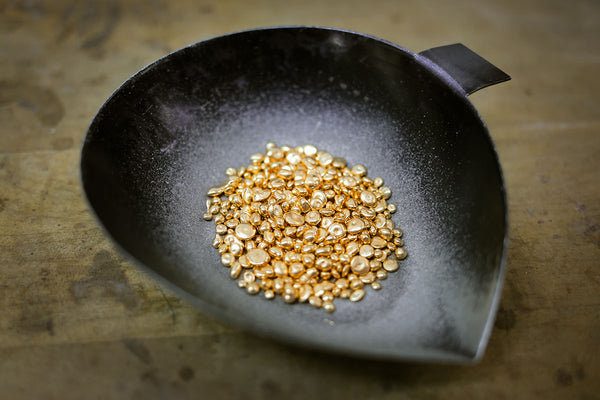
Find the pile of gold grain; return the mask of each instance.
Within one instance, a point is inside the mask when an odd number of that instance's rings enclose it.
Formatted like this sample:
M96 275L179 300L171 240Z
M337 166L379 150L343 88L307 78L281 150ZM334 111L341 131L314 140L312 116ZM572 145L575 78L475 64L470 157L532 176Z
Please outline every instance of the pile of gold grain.
M369 284L374 291L382 288L379 280L386 279L388 272L395 272L399 267L398 261L407 256L402 239L402 231L395 227L390 215L396 211L396 206L387 202L391 195L390 187L383 186L383 178L368 179L366 167L358 163L349 169L345 160L310 145L296 147L280 146L270 142L266 144L266 154L259 153L250 156L251 166L226 169L228 180L208 190L207 212L203 216L205 220L214 220L217 232L212 244L218 250L223 265L230 268L230 276L251 295L262 292L268 300L280 294L287 303L306 302L330 312L336 311L333 301L336 297L358 301L365 296L365 286Z

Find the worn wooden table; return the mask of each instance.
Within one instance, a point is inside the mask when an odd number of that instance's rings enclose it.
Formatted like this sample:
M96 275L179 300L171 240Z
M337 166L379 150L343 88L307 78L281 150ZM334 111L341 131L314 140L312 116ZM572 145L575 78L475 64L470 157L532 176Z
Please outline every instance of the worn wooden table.
M303 2L261 1L15 1L1 0L0 7L0 309L0 399L215 398L234 399L357 398L387 399L416 398L555 398L590 399L600 397L600 42L599 1L407 1L315 1ZM510 238L506 279L501 305L486 355L478 365L466 367L363 361L313 353L259 339L212 320L132 266L111 245L88 210L80 188L78 170L79 150L87 127L100 105L123 80L151 61L189 43L234 30L282 24L326 25L361 31L390 40L414 51L461 41L512 75L512 81L470 96L493 135L505 173L510 211Z

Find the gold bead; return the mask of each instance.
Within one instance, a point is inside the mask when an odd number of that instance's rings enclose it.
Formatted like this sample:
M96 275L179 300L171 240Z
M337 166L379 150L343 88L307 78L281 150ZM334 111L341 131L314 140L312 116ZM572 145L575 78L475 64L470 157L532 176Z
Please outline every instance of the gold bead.
M367 174L367 170L365 166L361 164L356 164L351 168L351 172L355 175L361 177L365 176Z
M252 265L259 266L263 265L269 261L269 256L267 252L263 250L258 248L254 248L248 252L246 256L248 260L248 262Z
M337 240L341 239L346 233L346 229L345 225L342 224L337 222L333 222L327 229L329 234L335 238Z
M360 246L361 245L357 242L353 242L355 241L351 242L346 245L346 253L350 256L352 256L359 252Z
M360 218L354 218L350 220L349 220L347 224L347 231L352 234L356 234L362 231L365 227L365 222Z
M320 270L325 271L331 269L332 265L332 264L331 260L325 257L320 257L316 259L315 264Z
M224 190L224 187L218 186L214 186L216 187L212 187L207 191L207 195L211 197L218 196L222 194Z
M375 281L376 277L376 275L372 272L371 271L366 274L361 276L360 275L360 279L363 283L368 284L369 284Z
M333 157L330 153L323 151L318 151L316 155L316 159L322 166L326 166L332 163L333 161Z
M243 272L243 280L247 282L248 283L254 282L256 278L253 272L249 270L247 270Z
M306 156L310 156L311 157L316 155L318 150L317 149L314 145L309 145L311 144L303 146L303 152Z
M402 247L400 247L396 249L395 253L396 257L400 260L402 260L406 258L408 254L404 248Z
M227 227L223 224L218 224L220 225L216 225L215 229L216 233L221 235L227 233Z
M242 270L241 264L237 261L234 261L231 265L229 273L231 278L233 279L237 279L239 276Z
M380 228L378 231L379 236L386 240L391 240L393 237L392 231L390 229L383 227L384 228Z
M332 301L323 301L322 306L322 307L325 311L329 313L332 313L337 309Z
M384 199L386 200L390 198L392 193L391 189L390 188L386 186L383 186L379 188L379 191Z
M379 249L386 247L387 243L383 238L376 236L371 240L371 244L374 248Z
M221 255L221 263L225 266L229 267L235 260L235 258L233 254L229 253L225 253Z
M389 258L384 261L383 262L383 267L386 271L391 272L398 270L399 266L397 260L390 258Z
M246 285L246 289L247 293L253 295L257 294L260 290L260 286L256 283L255 282L251 282Z
M354 256L351 260L351 268L353 272L357 274L362 275L366 274L369 270L370 269L369 262L365 257L358 255L360 256Z
M364 289L357 289L353 291L349 298L350 301L355 302L362 300L362 299L365 295L365 293Z
M363 190L360 195L360 198L363 203L367 206L373 206L376 204L377 200L376 196L370 191L366 190Z
M294 212L289 212L284 215L284 217L285 221L289 224L293 226L299 226L303 224L304 224L304 218L301 214Z
M321 307L323 302L322 302L321 298L318 297L313 295L314 296L310 296L308 300L310 305L316 308L320 308Z
M376 273L376 278L380 280L385 280L387 277L387 271L386 271L383 269L378 269Z
M359 252L360 256L367 258L369 258L373 256L374 254L374 250L372 246L370 245L365 245L367 244L360 246Z
M324 302L331 302L334 300L334 296L332 292L328 291L325 291L321 297Z
M303 273L305 269L303 264L299 262L294 262L289 266L289 270L288 271L289 275L293 277L293 278L297 278Z

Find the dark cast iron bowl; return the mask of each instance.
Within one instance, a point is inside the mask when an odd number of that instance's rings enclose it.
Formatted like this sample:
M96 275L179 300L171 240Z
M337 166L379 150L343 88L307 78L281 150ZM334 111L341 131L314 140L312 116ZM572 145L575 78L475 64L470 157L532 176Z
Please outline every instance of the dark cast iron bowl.
M501 291L507 235L506 198L500 164L487 128L466 95L486 86L511 78L461 44L440 47L416 54L396 45L361 33L318 27L279 27L243 31L199 42L157 60L131 77L105 102L91 123L82 149L81 174L84 192L101 225L120 248L143 268L216 317L267 338L315 349L379 359L471 362L481 357L490 334ZM370 177L381 176L394 192L391 201L399 207L393 221L404 230L405 247L409 254L399 271L390 275L379 292L370 291L360 303L336 300L337 311L331 315L305 304L288 305L281 301L249 296L232 281L211 244L215 224L202 220L207 189L223 180L226 167L248 165L250 154L262 151L267 141L294 146L311 143L353 163L366 164Z

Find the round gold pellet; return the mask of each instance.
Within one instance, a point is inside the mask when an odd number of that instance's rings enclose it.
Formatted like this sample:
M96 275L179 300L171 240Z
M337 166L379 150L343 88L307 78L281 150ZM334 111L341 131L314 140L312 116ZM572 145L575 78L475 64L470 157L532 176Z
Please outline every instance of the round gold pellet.
M315 263L318 268L323 271L327 271L331 269L332 265L332 264L331 260L325 257L319 257L321 258L317 258Z
M314 210L318 210L322 208L326 204L327 200L327 198L324 192L317 190L315 191L314 191L310 201L310 205Z
M235 258L233 254L229 253L225 253L221 255L221 263L225 266L229 267L235 260Z
M387 243L386 240L378 236L377 236L372 239L371 244L374 248L379 249L386 247Z
M329 234L335 239L341 239L346 233L346 229L345 225L335 222L337 223L332 223L327 229Z
M334 158L333 157L330 153L322 151L318 151L316 155L316 159L321 165L326 166L332 163Z
M351 172L356 175L360 177L364 176L367 174L367 170L365 166L361 164L357 164L352 167Z
M284 301L289 304L296 302L298 296L293 293L284 293L283 296Z
M251 239L256 233L256 229L251 225L247 223L239 223L235 228L235 234L239 239L244 240Z
M361 256L367 258L369 258L373 256L374 254L374 248L370 245L362 245L359 250L360 257Z
M269 260L269 256L267 252L263 250L258 248L253 248L255 249L250 250L246 255L249 264L256 266L261 266L265 264Z
M351 261L350 265L353 272L359 275L363 275L367 273L368 272L370 268L369 262L365 257L358 255L360 256L354 256L351 260Z
M346 247L346 251L349 256L353 256L354 254L358 253L361 246L360 245L358 242L353 241L353 242L348 243Z
M388 206L387 202L383 199L379 200L379 202L378 200L373 208L375 212L380 214L385 212L386 211ZM386 220L384 215L382 215L384 224L381 226L377 226L377 228L379 228L383 226L387 220Z
M287 154L286 159L290 164L295 165L301 162L301 158L300 154L294 151L291 151Z
M350 301L355 302L362 300L366 293L364 289L357 289L353 291L349 298Z
M373 272L369 271L367 274L360 276L360 279L363 283L368 284L369 284L375 281L376 277L376 276Z
M364 221L360 218L352 218L347 224L347 231L352 234L355 234L361 232L365 227L366 226Z
M314 211L309 211L305 216L305 222L311 225L315 225L319 223L321 220L321 215L319 212L312 210Z
M340 184L348 188L353 188L358 185L359 181L359 180L352 176L344 176L340 178Z
M383 186L379 188L379 191L384 199L386 200L390 198L392 193L390 188L386 186Z
M260 288L258 284L254 282L251 282L246 285L246 289L247 293L253 295L257 294L260 290Z
M321 298L313 295L309 297L308 301L310 305L316 308L320 308L321 307L323 302L322 302Z
M243 249L244 249L242 244L236 242L229 244L229 250L235 257L242 255Z
M308 303L329 312L335 312L334 299L338 297L358 302L365 292L364 285L370 285L373 290L381 289L380 281L399 268L398 261L406 257L401 231L390 218L398 207L388 201L392 193L381 177L372 179L367 176L367 168L360 163L348 168L346 161L312 145L279 147L273 142L267 142L265 153L255 153L250 158L250 165L227 168L225 181L209 189L206 212L201 218L214 221L216 234L211 243L220 255L222 264L230 268L228 275L250 294L254 295L262 291L268 300L280 295L286 303Z
M284 218L287 223L293 226L301 226L304 222L304 217L300 214L296 212L289 212L284 215Z
M324 302L330 302L334 300L334 296L332 292L328 291L325 291L321 297Z
M252 271L248 270L247 270L243 272L243 280L244 280L249 283L252 282L253 282L256 280L256 276L255 275Z
M318 187L321 183L321 178L318 174L314 173L308 173L305 179L305 183L304 183L307 188L314 189Z
M350 283L350 289L355 290L364 287L364 282L359 278L354 280Z
M400 260L402 260L406 258L408 254L404 248L400 247L398 247L395 251L395 253L396 257Z
M227 228L224 224L220 224L215 227L216 234L223 234L227 233Z
M291 277L297 278L303 273L305 269L303 264L299 262L293 262L289 267L288 272Z
M317 148L313 145L307 145L303 146L303 153L307 156L311 157L317 154Z
M376 196L370 191L366 190L365 190L361 192L360 197L361 201L366 205L369 206L373 206L376 204L377 200ZM389 205L388 208L389 210Z
M335 311L337 309L332 301L323 301L322 306L322 307L326 312L331 313Z
M383 227L379 229L378 233L383 239L387 240L391 240L393 237L392 231L389 228Z
M380 280L385 280L387 277L387 271L383 269L378 269L376 273L376 278Z
M288 265L281 261L275 261L273 264L273 269L274 273L278 276L287 276L288 272Z
M383 262L383 269L384 269L389 272L393 272L397 270L398 270L399 266L398 261L394 259L390 258L389 258L384 261Z

